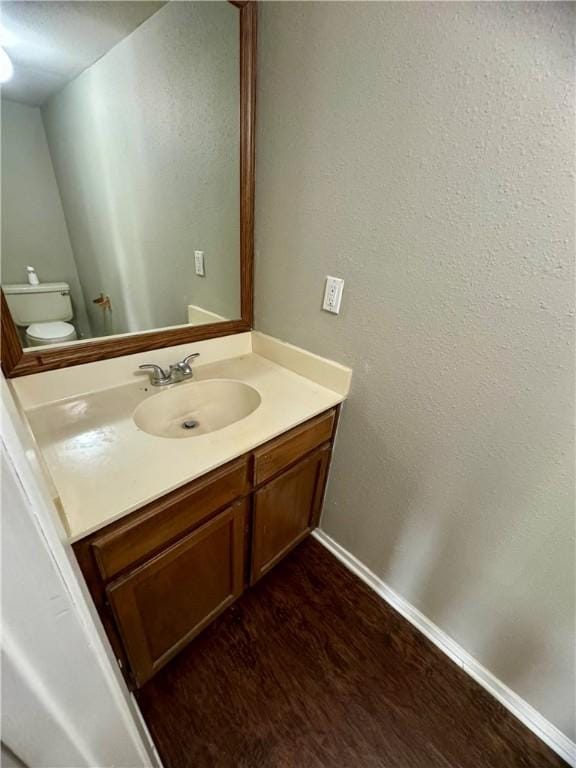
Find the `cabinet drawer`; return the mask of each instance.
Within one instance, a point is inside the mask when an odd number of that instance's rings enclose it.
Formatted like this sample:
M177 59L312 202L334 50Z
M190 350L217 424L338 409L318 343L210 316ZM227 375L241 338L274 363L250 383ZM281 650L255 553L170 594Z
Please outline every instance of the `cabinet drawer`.
M258 485L266 481L323 443L331 440L335 419L335 411L332 410L294 429L254 452L254 485Z
M248 462L245 457L184 487L143 508L126 520L113 525L110 531L92 540L91 546L101 577L106 581L153 554L199 524L209 516L249 491Z
M240 595L243 589L244 571L244 530L247 502L243 500L228 508L158 555L109 585L106 591L138 688Z

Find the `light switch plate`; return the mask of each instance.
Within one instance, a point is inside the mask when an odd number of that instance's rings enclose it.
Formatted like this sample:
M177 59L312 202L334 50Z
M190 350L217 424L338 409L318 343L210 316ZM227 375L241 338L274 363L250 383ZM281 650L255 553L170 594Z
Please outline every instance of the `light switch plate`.
M204 259L204 252L200 250L194 250L195 268L195 274L201 276L205 276Z
M330 276L327 276L323 303L323 309L329 312L339 314L344 284L344 280L343 279Z

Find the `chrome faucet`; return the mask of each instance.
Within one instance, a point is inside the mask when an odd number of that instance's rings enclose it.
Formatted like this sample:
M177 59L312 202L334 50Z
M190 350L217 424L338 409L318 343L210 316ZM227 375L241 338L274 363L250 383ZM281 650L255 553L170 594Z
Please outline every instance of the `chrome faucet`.
M179 382L193 378L193 371L191 367L190 362L198 357L200 353L192 353L186 357L181 361L169 366L168 372L160 366L156 364L143 364L138 367L142 370L151 370L150 377L150 384L153 386L163 386Z

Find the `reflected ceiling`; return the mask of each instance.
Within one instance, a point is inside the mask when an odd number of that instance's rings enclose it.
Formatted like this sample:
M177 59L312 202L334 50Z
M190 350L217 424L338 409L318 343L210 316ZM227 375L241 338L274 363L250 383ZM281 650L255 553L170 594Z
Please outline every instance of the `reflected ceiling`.
M64 1L25 1L2 2L0 21L0 44L10 56L15 70L13 78L2 86L2 97L33 106L39 106L107 52L163 6L165 2Z

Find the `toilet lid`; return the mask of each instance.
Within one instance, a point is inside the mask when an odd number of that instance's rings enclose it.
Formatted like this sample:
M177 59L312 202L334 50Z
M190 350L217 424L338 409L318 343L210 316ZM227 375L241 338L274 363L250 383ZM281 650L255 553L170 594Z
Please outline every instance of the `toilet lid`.
M54 321L56 322L35 323L29 326L25 333L30 337L41 340L47 340L64 338L75 332L74 326L69 323L61 321Z

